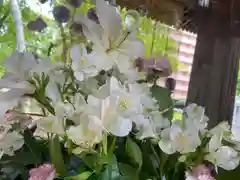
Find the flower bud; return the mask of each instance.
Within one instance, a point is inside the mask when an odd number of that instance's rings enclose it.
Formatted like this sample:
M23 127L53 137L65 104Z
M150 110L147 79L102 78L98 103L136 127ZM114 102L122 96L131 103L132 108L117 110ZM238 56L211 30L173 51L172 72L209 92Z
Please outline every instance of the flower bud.
M70 17L70 12L68 8L64 6L60 5L55 7L54 7L53 11L53 15L56 21L60 23L64 23L68 21Z
M81 0L68 0L68 3L75 8L79 8L81 5L83 1Z
M30 21L27 25L27 26L30 31L36 31L40 32L47 27L47 25L44 20L40 17L39 16L36 20L32 21Z
M43 4L47 2L49 0L39 0L40 3Z
M166 79L165 82L165 86L171 91L173 91L175 89L176 85L176 80L170 77Z

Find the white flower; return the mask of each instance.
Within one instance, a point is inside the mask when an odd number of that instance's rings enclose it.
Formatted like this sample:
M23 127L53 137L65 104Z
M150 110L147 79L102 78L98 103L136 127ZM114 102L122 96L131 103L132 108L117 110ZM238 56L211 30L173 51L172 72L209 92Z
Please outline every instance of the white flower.
M90 55L87 55L87 51L83 43L78 45L74 45L71 49L70 53L72 61L72 65L71 65L74 72L74 74L77 80L82 81L87 78L95 76L99 73L99 69L96 68L96 67L91 61Z
M205 113L205 109L202 107L195 104L190 104L185 108L186 116L184 120L185 126L185 128L190 129L188 130L192 129L194 131L202 131L206 128L208 124L208 120L210 119L203 114Z
M72 126L66 131L68 138L72 140L73 142L81 147L86 148L90 148L95 144L99 143L102 139L102 128L101 126L97 126L97 122L100 121L96 118L98 117L91 116L85 117L83 115L82 123L76 126Z
M186 153L190 152L194 152L195 150L201 143L200 139L198 135L198 132L193 133L193 132L182 129L180 125L174 122L170 128L164 129L161 133L161 138L159 142L159 145L162 150L166 153L168 154L172 154L176 152L179 152L183 154Z
M119 106L119 99L115 97L112 96L105 99L99 99L92 96L91 95L88 99L88 104L91 106L93 115L97 116L99 118L100 122L106 131L113 134L113 135L121 137L123 136L127 136L131 130L132 128L132 121L130 118L121 116L117 109ZM95 108L95 113L94 111Z
M92 95L88 96L87 103L84 109L83 114L94 116L96 116L99 120L99 122L106 131L120 137L128 135L132 128L132 124L138 114L142 111L142 107L140 103L139 105L139 100L134 99L135 96L127 91L127 90L116 78L112 77L107 84L103 86L97 91Z
M0 116L1 120L4 116L4 115L7 110L16 106L21 98L24 94L30 94L34 92L35 90L33 86L28 82L29 78L29 73L30 71L37 63L32 53L28 52L21 53L19 52L15 52L5 61L6 71L3 77L0 81L0 88L4 88L8 90L0 94Z
M6 154L11 156L14 155L14 151L15 151L19 149L23 146L24 142L23 136L16 132L17 131L11 131L13 132L9 132L5 133L4 131L3 136L1 132L0 137L0 153L2 154Z
M55 116L51 116L47 117L39 119L36 121L38 129L45 132L52 133L56 134L63 135L65 134L64 127L64 119L61 119Z
M67 102L68 103L65 103L60 101L56 103L54 108L55 114L55 116L51 115L51 116L41 118L35 121L39 129L45 132L53 133L61 135L64 135L65 133L65 123L66 119L71 117L74 115L75 111L73 105Z
M73 112L75 111L73 105L69 103L68 102L64 103L60 101L57 103L56 103L54 108L55 110L55 115L60 118L64 118L62 119L70 117L75 113Z
M210 134L214 135L216 134L223 137L223 138L227 138L231 136L230 126L228 122L222 122L220 123L209 131Z
M208 153L205 157L205 159L211 162L216 165L221 167L226 170L232 170L236 168L238 166L240 158L237 152L232 148L228 146L222 146L222 136L218 134L214 134L216 135L213 135L208 145L207 151Z
M158 109L158 107L156 103L156 101L152 96L148 86L146 84L142 84L134 83L132 84L128 84L129 91L132 95L134 99L139 99L139 103L143 105L143 107L149 109L154 110Z
M36 121L37 126L38 130L45 132L52 133L60 135L64 135L65 134L64 125L65 120L62 118L60 118L56 116L50 116L42 118L41 118L37 120Z
M160 134L163 129L168 128L169 128L170 124L170 121L162 116L162 114L158 111L154 111L146 113L145 112L145 116L143 115L139 115L137 119L134 121L136 125L138 131L137 135L136 135L138 139L142 139L151 137L155 137Z
M123 73L132 67L130 60L144 55L144 46L143 42L136 38L136 37L133 33L127 32L123 30L121 18L120 14L115 7L112 6L103 0L97 0L96 3L96 12L99 18L100 24L97 24L89 19L82 17L76 16L74 21L77 21L84 25L83 28L83 32L85 36L93 42L93 51L91 54L93 61L95 61L95 65L100 69L108 70L112 68L116 64L119 69Z

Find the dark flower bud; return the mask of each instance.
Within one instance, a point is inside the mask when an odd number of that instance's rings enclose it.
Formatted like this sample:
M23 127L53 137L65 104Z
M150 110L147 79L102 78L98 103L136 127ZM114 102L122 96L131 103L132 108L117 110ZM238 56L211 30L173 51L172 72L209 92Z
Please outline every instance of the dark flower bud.
M27 26L30 31L36 31L40 32L47 27L47 25L44 20L40 17L39 16L36 20L32 21L30 21L27 25Z
M47 2L49 0L39 0L40 3L43 4Z
M83 1L81 0L68 0L68 3L75 8L79 8L81 5Z
M167 78L165 82L165 86L171 91L173 91L175 89L176 85L176 80L172 78Z
M70 17L70 12L68 8L64 6L60 5L55 7L54 7L53 11L53 15L56 21L60 23L64 23L68 21Z
M87 13L87 17L98 24L100 24L96 11L96 8L90 8Z

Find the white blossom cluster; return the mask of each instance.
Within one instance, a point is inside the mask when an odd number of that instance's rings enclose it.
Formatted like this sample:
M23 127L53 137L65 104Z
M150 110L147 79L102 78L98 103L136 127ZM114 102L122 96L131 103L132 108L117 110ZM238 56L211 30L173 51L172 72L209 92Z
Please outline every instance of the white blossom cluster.
M7 123L4 119L5 113L10 109L16 107L23 96L30 96L36 99L48 111L44 117L36 119L37 128L48 133L56 134L73 142L77 147L72 151L76 154L89 149L102 142L106 135L121 137L127 136L134 130L137 139L153 138L157 140L162 151L168 154L178 153L182 154L180 160L185 161L189 152L194 152L201 145L204 138L211 138L204 150L204 158L216 165L228 170L236 168L239 163L239 154L237 150L229 146L223 145L224 140L233 142L233 136L230 132L228 125L221 124L210 131L206 129L208 120L204 113L204 108L191 104L185 110L186 114L182 120L172 122L162 116L155 99L153 99L147 84L137 84L138 72L134 65L133 60L144 56L144 43L136 35L137 26L124 26L118 10L103 0L96 0L96 12L100 23L95 22L82 15L76 15L74 20L82 24L84 36L93 43L92 52L87 52L85 43L73 45L70 50L71 66L67 67L60 63L51 63L49 59L43 59L36 57L30 52L19 53L15 52L5 61L6 71L4 76L0 81L0 87L7 90L0 94L0 116L1 120L0 137L0 153L11 155L24 144L23 138L18 131L10 131L12 123ZM104 78L103 83L99 83L98 77ZM234 142L237 146L237 141Z

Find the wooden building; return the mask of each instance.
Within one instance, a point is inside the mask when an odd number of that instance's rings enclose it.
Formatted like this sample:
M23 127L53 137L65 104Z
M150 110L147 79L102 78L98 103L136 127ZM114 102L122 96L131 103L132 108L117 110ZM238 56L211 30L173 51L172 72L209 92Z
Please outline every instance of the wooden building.
M188 95L188 102L193 102L206 107L206 114L210 117L210 122L209 126L211 127L223 120L227 120L231 121L233 112L236 87L239 59L240 41L239 37L240 33L240 13L237 12L240 8L240 1L232 0L116 0L117 4L127 7L139 10L151 17L169 25L173 25L179 28L185 29L189 31L194 32L198 35L194 58L190 80Z

